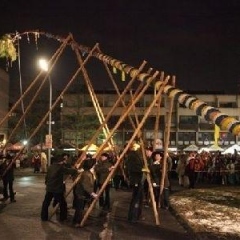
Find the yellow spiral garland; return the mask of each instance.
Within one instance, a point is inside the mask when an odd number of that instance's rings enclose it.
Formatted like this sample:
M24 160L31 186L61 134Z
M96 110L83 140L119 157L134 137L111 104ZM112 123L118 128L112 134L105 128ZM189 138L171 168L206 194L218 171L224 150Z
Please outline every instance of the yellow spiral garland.
M230 124L236 119L232 117L227 117L221 121L220 126L222 130L228 130L229 124Z
M240 125L237 125L233 128L232 133L237 136L240 135Z

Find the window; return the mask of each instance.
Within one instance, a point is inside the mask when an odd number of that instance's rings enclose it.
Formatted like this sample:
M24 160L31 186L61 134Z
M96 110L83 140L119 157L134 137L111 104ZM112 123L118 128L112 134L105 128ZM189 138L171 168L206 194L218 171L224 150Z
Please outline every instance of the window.
M144 125L144 128L149 129L154 129L155 127L156 118L155 116L151 116L147 118ZM165 121L164 116L160 116L159 123L159 129L163 129L165 126Z
M236 142L236 137L232 134L228 132L220 132L218 144L219 142L219 145L224 145L228 146L230 144L235 144Z
M179 132L178 135L178 144L180 145L184 145L195 144L196 142L196 132Z
M74 99L67 99L69 100L64 100L63 102L64 106L69 107L75 107L76 105L76 103Z
M198 116L192 116L186 115L188 116L179 116L179 123L184 124L198 124Z
M176 132L170 132L169 145L174 146L176 145Z
M86 107L93 107L93 102L91 101L86 101L85 104Z
M198 144L201 145L206 145L206 146L211 144L214 143L214 133L212 132L199 132L198 135Z
M220 102L219 105L219 107L224 108L236 108L237 106L236 102Z
M198 116L197 116L181 115L183 116L179 116L179 129L186 130L193 130L197 131L199 126L198 125Z

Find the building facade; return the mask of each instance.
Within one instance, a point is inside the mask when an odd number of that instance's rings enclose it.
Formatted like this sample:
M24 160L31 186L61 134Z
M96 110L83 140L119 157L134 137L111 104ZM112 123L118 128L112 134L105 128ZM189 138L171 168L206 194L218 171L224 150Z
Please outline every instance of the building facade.
M91 138L99 125L97 114L89 94L79 94L64 94L61 111L62 133L62 141L70 143L79 146L86 144ZM195 144L201 147L207 146L214 143L214 124L197 115L193 111L182 106L178 102L174 102L171 120L169 146L182 149L191 144ZM222 112L239 120L240 110L240 95L208 94L194 94L194 96L212 106L218 108ZM118 127L113 136L114 142L118 145L123 146L131 137L134 131L130 120L127 117ZM142 129L142 136L145 143L149 144L153 142L157 111L155 106L148 117ZM118 98L117 94L113 92L108 92L104 91L96 94L103 113L105 117L114 105ZM169 98L164 95L162 96L157 138L164 140L164 133L167 120L167 113L169 110ZM136 109L130 113L135 122L135 111L140 121L153 100L153 92L147 92L136 105ZM236 136L224 131L220 131L218 142L219 146L225 147L240 142ZM123 105L119 104L112 113L108 123L109 129L113 129L125 110ZM100 134L95 144L101 144L104 139L104 134ZM131 99L131 95L129 94L124 97L124 101L126 105L130 103Z
M0 118L1 120L5 117L8 112L9 106L9 75L2 69L0 69L0 82L1 86L0 91ZM3 146L6 142L8 131L8 118L0 127L0 146Z

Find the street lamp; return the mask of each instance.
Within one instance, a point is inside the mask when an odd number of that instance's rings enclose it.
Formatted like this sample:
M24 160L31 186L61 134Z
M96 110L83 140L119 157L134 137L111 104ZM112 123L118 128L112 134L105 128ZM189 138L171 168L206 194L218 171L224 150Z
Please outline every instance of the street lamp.
M49 111L48 128L47 144L48 152L48 166L50 166L51 162L51 158L52 140L52 131L51 127L52 123L52 114L51 110L52 106L52 84L50 75L48 75L49 85ZM46 59L39 59L39 65L42 70L46 72L48 71L48 63Z

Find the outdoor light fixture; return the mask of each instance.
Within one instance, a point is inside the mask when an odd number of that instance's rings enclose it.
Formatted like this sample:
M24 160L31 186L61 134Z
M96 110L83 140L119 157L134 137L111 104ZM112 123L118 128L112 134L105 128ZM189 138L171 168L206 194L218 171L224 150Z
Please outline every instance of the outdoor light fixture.
M38 61L39 65L40 69L41 69L46 72L47 72L49 68L48 63L46 59L39 59L39 63Z
M48 135L46 137L46 145L48 149L48 165L49 167L51 163L51 159L52 141L52 132L51 128L52 122L52 114L51 110L52 106L52 84L50 74L48 75L49 83L49 111L48 128ZM46 72L49 70L49 65L47 60L42 58L38 60L38 62L41 69Z

